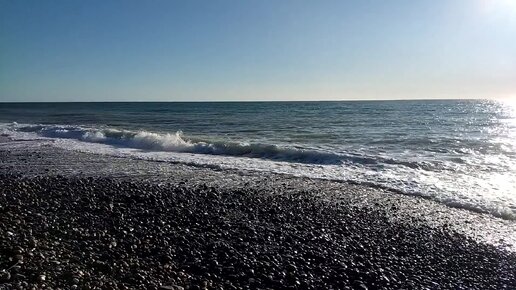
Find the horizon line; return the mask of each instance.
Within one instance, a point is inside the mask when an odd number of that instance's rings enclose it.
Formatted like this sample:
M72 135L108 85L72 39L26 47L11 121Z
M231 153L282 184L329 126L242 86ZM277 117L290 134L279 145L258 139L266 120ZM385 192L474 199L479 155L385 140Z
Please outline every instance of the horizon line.
M430 98L412 99L408 98L406 99L361 99L325 100L202 100L180 101L176 101L172 100L168 101L150 100L135 100L91 101L0 101L0 104L29 103L269 103L292 102L290 103L299 102L370 102L393 101L461 101L482 100L489 101L504 100L504 98Z

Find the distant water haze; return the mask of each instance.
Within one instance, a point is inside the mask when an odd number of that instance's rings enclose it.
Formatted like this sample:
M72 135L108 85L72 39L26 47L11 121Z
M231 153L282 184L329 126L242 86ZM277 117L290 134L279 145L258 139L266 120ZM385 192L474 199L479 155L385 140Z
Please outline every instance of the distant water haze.
M516 219L516 107L510 102L475 100L450 100L444 101L309 102L185 103L68 103L0 104L1 132L17 139L41 139L61 148L127 157L193 163L201 166L278 172L301 176L357 182L398 191L406 194L425 196L448 205L488 213L508 219Z

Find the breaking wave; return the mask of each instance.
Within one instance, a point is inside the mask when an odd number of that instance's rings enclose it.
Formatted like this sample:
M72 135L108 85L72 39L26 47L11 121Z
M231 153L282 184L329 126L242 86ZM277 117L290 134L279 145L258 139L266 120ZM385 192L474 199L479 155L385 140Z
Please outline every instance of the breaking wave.
M111 128L99 129L72 126L29 125L18 127L16 130L20 132L35 133L41 137L71 139L94 143L98 143L122 147L151 151L160 151L203 154L259 158L282 161L316 164L341 164L343 156L337 154L318 151L283 147L275 145L255 143L217 142L190 139L184 136L182 132L178 131L172 134L168 133L157 133L145 131L136 131L113 129Z
M61 125L9 124L1 123L0 128L0 135L9 135L18 140L32 140L41 138L55 141L56 146L63 148L71 147L89 152L164 161L168 160L223 169L228 168L271 172L350 182L390 190L409 195L424 197L453 207L467 209L471 211L486 213L509 220L516 220L516 204L510 199L502 195L514 186L510 181L513 176L503 176L508 182L504 190L502 179L481 181L464 167L471 161L462 156L450 160L435 158L433 160L404 158L396 156L371 155L357 151L343 151L329 152L317 149L290 147L269 144L214 141L186 136L180 131L172 133L159 133L140 130L124 130L106 127L90 127L75 125ZM486 188L501 188L501 198L491 195L487 198L480 194ZM227 156L256 158L252 160L237 158L223 158ZM455 179L462 180L462 184L456 183ZM168 153L190 153L192 154L166 154ZM67 139L71 142L61 142ZM492 176L494 171L489 171Z
M125 148L131 148L146 151L154 151L186 153L255 158L296 163L323 165L352 165L367 166L380 169L386 166L401 166L407 168L434 171L440 171L444 169L450 169L448 165L440 161L431 162L420 160L402 160L390 157L375 155L371 156L360 153L348 152L329 152L305 148L279 146L274 144L210 141L186 137L180 130L174 133L158 133L140 130L140 131L125 130L110 128L90 128L72 125L21 125L14 123L9 126L11 130L35 134L41 137L51 138L72 139L85 142L103 144Z

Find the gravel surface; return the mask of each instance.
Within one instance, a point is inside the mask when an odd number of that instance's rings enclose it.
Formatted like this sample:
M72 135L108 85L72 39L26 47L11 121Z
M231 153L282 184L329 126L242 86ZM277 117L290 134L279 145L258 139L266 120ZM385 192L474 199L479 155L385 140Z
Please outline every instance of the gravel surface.
M360 185L257 172L218 170L189 165L120 158L58 149L42 141L13 141L0 137L0 289L347 289L516 289L516 256L515 251L516 223L486 215L449 207L427 200Z
M87 178L48 176L29 178L4 174L0 178L1 287L8 288L96 289L158 288L169 289L238 289L242 288L301 289L353 288L358 289L395 288L516 289L516 255L484 244L444 228L440 229L391 220L387 209L377 206L354 206L343 201L331 202L302 191L287 191L275 188L245 187L232 190L224 190L204 185L168 184L122 181L109 178Z

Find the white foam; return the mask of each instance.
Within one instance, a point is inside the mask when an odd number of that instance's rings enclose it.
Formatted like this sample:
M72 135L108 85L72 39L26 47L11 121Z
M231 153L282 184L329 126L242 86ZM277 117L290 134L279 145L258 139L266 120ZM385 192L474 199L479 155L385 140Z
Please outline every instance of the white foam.
M40 137L55 138L73 139L86 142L99 143L115 146L152 151L181 152L217 155L239 156L316 164L340 164L345 156L341 156L332 153L283 147L267 144L254 144L230 142L221 142L193 141L185 138L182 132L178 131L173 134L167 133L159 133L144 131L138 131L120 130L109 128L90 128L79 126L46 125L11 125L10 128L17 132L34 133Z
M226 169L240 169L279 173L316 178L357 182L396 190L405 194L423 196L453 207L463 208L477 212L485 212L505 219L516 220L516 178L513 173L491 173L487 176L459 170L444 165L438 170L429 170L420 162L405 160L397 162L391 157L384 156L348 155L329 153L311 150L303 150L263 144L227 143L196 141L187 138L179 131L172 134L141 131L128 131L109 128L91 128L75 126L47 126L35 125L5 124L1 127L1 132L22 139L39 139L52 140L48 144L69 150L143 159L179 162Z

